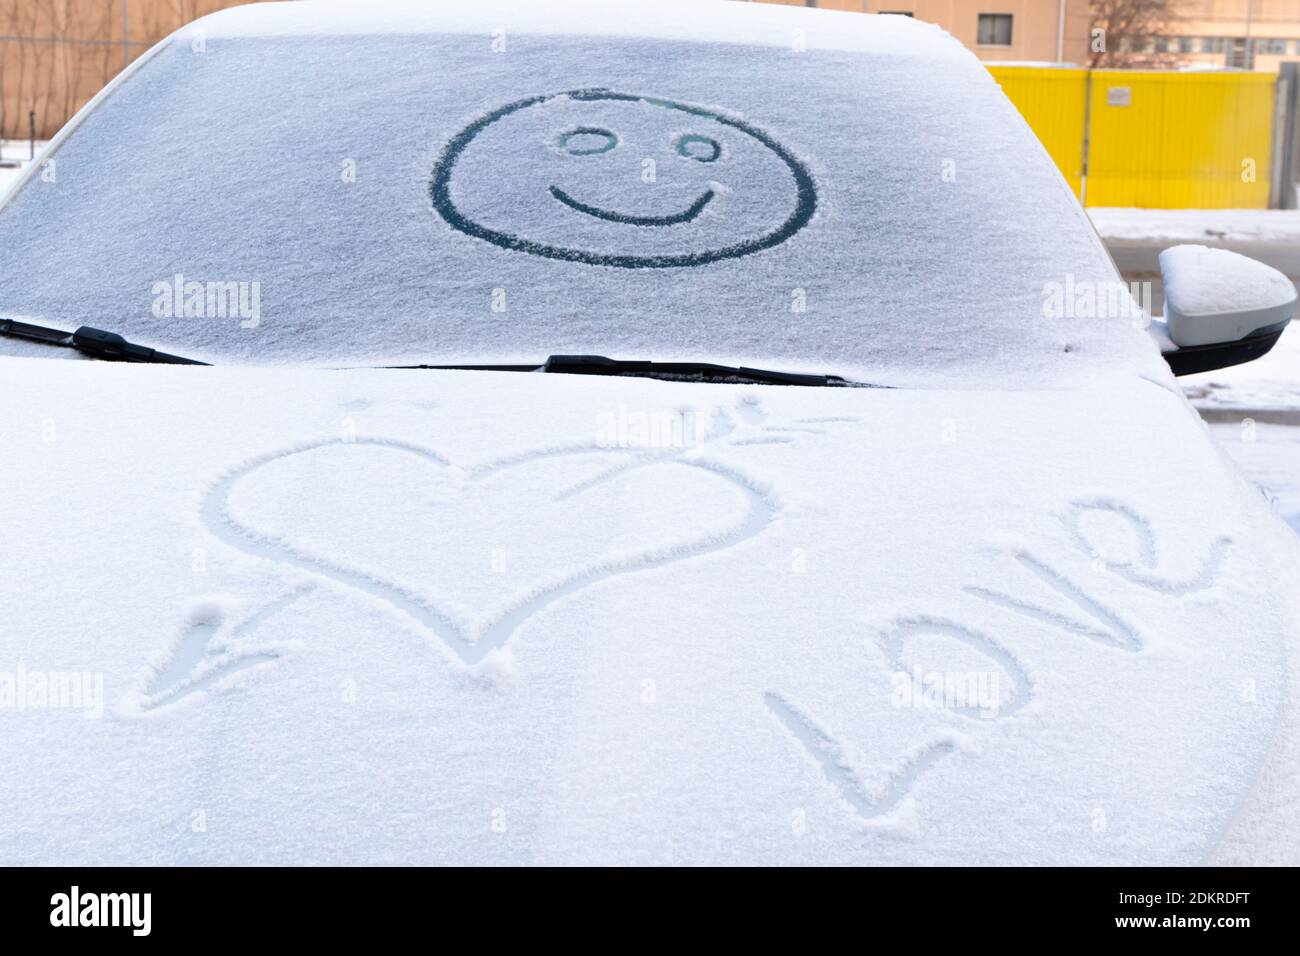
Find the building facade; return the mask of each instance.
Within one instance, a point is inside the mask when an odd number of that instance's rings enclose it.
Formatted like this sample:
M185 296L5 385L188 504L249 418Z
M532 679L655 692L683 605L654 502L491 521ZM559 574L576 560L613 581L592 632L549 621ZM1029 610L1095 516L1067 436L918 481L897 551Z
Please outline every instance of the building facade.
M1091 60L1090 33L1092 16L1090 0L756 0L762 2L879 14L902 13L940 25L986 61L1059 62L1087 65ZM1119 52L1144 61L1158 55L1160 65L1171 68L1230 68L1276 72L1281 61L1300 60L1300 0L1166 0L1167 19L1160 34L1134 41L1120 41Z
M1180 65L1210 68L1232 68L1276 72L1281 62L1300 60L1300 0L1178 0L1169 38L1155 40L1157 44L1175 55Z
M1087 63L1090 16L1088 0L757 0L763 2L867 13L906 15L940 25L984 60L996 62L1048 62Z

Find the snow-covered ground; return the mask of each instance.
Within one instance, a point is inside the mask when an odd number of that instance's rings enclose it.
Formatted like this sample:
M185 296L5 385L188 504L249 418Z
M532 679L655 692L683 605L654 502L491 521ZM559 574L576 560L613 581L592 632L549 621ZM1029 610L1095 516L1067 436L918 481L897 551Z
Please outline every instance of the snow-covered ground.
M1202 414L1222 448L1234 459L1247 478L1259 486L1290 525L1300 533L1300 329L1290 328L1270 353L1250 364L1182 378L1185 393Z
M1260 422L1250 419L1244 421L1216 420L1210 423L1210 431L1246 475L1264 491L1275 509L1296 531L1300 533L1300 477L1297 473L1297 465L1300 461L1300 423L1300 410L1296 410L1294 425Z
M1211 431L1249 479L1261 487L1290 525L1300 531L1300 328L1288 330L1269 354L1251 363L1179 379L1188 397L1210 424ZM1300 284L1300 212L1268 210L1160 210L1091 208L1088 213L1127 278L1134 281L1151 280L1156 286L1156 310L1162 308L1157 257L1161 250L1175 244L1194 243L1227 248L1269 263Z
M1285 210L1200 210L1180 209L1172 210L1092 207L1087 210L1094 224L1108 243L1125 242L1143 243L1157 241L1170 245L1180 243L1224 244L1236 247L1249 243L1273 243L1300 246L1300 212Z
M1300 410L1300 329L1293 323L1270 352L1261 358L1247 364L1186 377L1180 380L1189 399L1201 409L1229 409L1246 413L1253 411L1285 409Z

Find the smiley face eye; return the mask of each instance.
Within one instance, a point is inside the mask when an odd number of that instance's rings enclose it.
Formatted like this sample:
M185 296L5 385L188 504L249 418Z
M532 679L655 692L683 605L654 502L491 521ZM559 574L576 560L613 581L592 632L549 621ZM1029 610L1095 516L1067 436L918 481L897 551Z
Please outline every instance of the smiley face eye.
M721 153L721 145L715 140L706 136L695 134L685 134L676 139L674 145L676 151L680 156L705 163L711 163L717 160Z
M594 155L611 151L618 145L618 137L611 131L603 128L582 126L577 127L562 134L557 141L557 147L572 155L579 156Z

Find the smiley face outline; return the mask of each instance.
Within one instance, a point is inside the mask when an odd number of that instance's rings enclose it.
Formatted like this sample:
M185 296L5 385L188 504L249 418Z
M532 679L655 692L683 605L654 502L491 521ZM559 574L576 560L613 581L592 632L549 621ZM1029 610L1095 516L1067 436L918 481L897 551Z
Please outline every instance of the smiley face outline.
M817 190L810 171L792 152L763 130L734 116L703 107L662 98L623 93L605 88L587 88L528 97L503 105L469 124L448 142L433 169L429 190L435 211L453 229L501 248L557 260L623 268L672 268L696 266L752 254L779 245L800 231L812 219L817 207ZM494 123L527 108L561 98L588 101L641 102L711 120L756 140L783 161L794 179L795 207L778 227L759 236L716 249L677 254L655 255L608 254L538 242L483 225L461 212L451 197L450 186L458 160L476 136ZM574 200L553 184L550 196L575 211L598 218L638 227L664 226L693 220L714 197L711 189L685 212L664 217L624 216Z

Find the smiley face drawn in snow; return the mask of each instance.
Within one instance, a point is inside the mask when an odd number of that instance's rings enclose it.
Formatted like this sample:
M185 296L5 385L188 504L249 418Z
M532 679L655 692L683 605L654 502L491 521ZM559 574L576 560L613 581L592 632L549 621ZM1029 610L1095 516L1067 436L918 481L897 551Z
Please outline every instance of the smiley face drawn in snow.
M768 133L737 117L681 102L602 89L587 89L537 96L506 104L472 123L449 141L434 169L430 190L435 211L454 229L506 249L559 260L625 268L664 268L696 266L762 251L786 241L809 223L818 205L816 187L806 166Z

